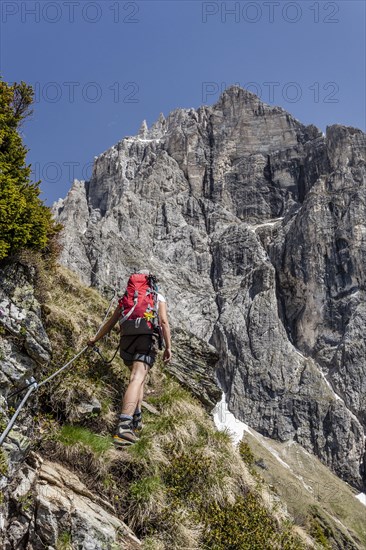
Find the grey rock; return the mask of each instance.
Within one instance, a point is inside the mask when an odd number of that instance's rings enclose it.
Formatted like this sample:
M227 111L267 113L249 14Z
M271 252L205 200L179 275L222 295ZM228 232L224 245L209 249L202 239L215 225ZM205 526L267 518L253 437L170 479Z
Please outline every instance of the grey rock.
M268 467L263 459L260 459L255 461L255 465L265 470L268 470Z
M10 497L9 515L5 529L0 527L0 537L4 550L22 547L26 539L26 548L30 550L39 550L43 548L57 548L62 535L66 533L70 536L73 548L84 550L102 550L115 547L140 547L140 542L128 527L110 511L107 511L111 506L89 491L76 475L61 465L42 460L38 455L32 455L31 460L32 464L25 464L12 482Z
M7 461L8 465L5 474L0 476L0 484L2 495L0 506L0 547L5 550L20 549L35 550L58 548L65 533L71 537L73 548L84 550L100 550L140 546L140 542L123 522L117 518L112 505L88 490L76 475L59 465L44 461L38 456L31 453L33 429L33 421L27 404L1 447L2 467ZM33 376L37 379L38 366L49 361L51 350L50 342L42 324L40 306L35 296L34 275L30 269L20 264L8 264L0 275L0 292L1 314L0 319L3 329L0 339L0 408L2 425L6 425L10 419L9 405L17 406L21 397L9 399L9 393L24 386L27 379ZM101 403L91 396L78 404L74 413L78 420L87 415L101 410Z
M31 447L31 441L29 437L23 433L19 426L15 426L9 433L6 440L3 445L5 449L9 452L9 456L12 462L15 464L22 462L26 456Z
M50 342L42 324L40 306L35 294L35 273L33 269L19 263L7 263L0 272L0 324L1 328L0 343L0 408L1 432L11 419L10 406L17 408L24 394L10 398L10 394L18 389L24 388L27 380L33 376L37 379L39 365L44 364L50 360L51 348ZM34 433L33 414L29 414L29 407L35 405L37 397L35 393L21 412L3 444L2 449L8 463L6 475L0 478L0 484L3 494L0 518L0 548L22 548L28 536L31 520L27 513L15 515L10 526L8 523L11 512L9 505L12 490L8 482L17 475L21 476L21 468L31 449ZM14 495L22 496L18 491L25 482L24 478L14 490Z
M71 416L70 414L70 421L74 422L76 421L80 421L84 418L89 416L92 414L99 414L101 411L101 404L99 400L93 396L91 396L88 401L81 401L75 408L75 410Z
M51 345L41 320L41 309L38 301L35 296L34 283L34 278L29 269L17 263L15 264L9 264L0 274L0 322L6 331L24 341L24 346L27 354L39 364L46 364L50 359ZM29 363L29 358L25 361Z
M25 540L28 529L27 519L22 516L20 520L14 520L8 528L8 534L7 532L8 541L4 544L6 544L5 548L12 548L10 547L17 548L19 542L21 545L24 538ZM8 542L12 545L8 546L7 542Z
M221 391L218 385L215 381L215 369L218 359L218 354L214 347L181 329L176 328L172 335L172 340L174 344L172 361L166 365L166 369L178 379L182 383L205 405L208 410L212 410L217 402L221 397Z
M0 272L0 325L4 328L0 337L0 384L3 383L4 389L4 395L8 393L6 385L10 383L21 383L28 377L34 375L38 364L45 364L50 360L51 352L51 344L42 323L40 305L35 296L34 279L34 274L30 268L18 263L10 263ZM8 336L16 337L9 339Z
M48 336L42 324L40 317L40 311L37 316L33 311L28 311L24 321L24 325L26 332L24 345L28 355L40 364L44 364L50 362L50 354L51 348Z
M20 383L33 374L36 364L31 358L20 351L18 345L10 340L2 337L0 337L0 363L1 367L0 374L0 385L3 385L4 391L8 388L11 388L11 385Z
M142 407L151 413L151 414L156 415L160 415L160 413L158 409L151 404L146 402L147 401L142 401Z
M360 130L338 125L329 127L325 136L313 125L303 125L283 109L266 105L255 95L234 85L223 93L216 105L194 109L177 109L148 129L144 123L138 136L125 138L95 159L91 181L75 181L68 196L54 207L55 217L65 225L62 263L79 273L84 282L97 286L113 285L123 292L129 272L142 264L159 275L172 325L215 347L219 355L218 374L232 412L260 432L283 441L293 438L317 455L339 475L361 489L365 484L365 350L364 346L366 250L365 203L365 136ZM175 375L188 384L187 365L174 363Z

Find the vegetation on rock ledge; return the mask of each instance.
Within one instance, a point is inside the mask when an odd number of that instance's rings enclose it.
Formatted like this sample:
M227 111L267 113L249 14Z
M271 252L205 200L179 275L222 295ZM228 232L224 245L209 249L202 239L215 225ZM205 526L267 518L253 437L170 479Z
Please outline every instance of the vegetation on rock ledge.
M111 445L111 434L129 373L118 356L110 366L105 364L91 351L82 357L58 381L56 386L43 386L39 401L43 409L39 421L47 435L40 443L42 452L50 459L60 461L78 473L91 490L113 504L117 515L129 525L143 542L144 548L169 549L193 548L226 550L228 539L232 549L299 549L307 547L294 532L285 513L269 504L270 498L263 499L266 487L251 475L238 450L234 448L228 433L217 431L210 416L193 396L165 371L160 359L150 372L146 390L146 400L151 410L144 409L144 429L138 442L132 447L117 451ZM51 371L71 357L97 328L101 320L97 314L106 311L108 302L95 291L82 286L75 275L60 267L57 273L49 273L48 299L43 308L45 315L44 322L55 351ZM78 407L81 401L88 402L96 399L101 405L99 414L81 414ZM112 332L106 344L100 343L103 355L109 356L119 340L117 333Z

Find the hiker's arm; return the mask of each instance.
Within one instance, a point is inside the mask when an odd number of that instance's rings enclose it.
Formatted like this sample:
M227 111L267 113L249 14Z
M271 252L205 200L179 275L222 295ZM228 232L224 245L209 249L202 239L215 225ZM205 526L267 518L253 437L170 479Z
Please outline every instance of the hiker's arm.
M165 362L170 361L171 357L171 336L169 323L167 315L167 307L165 302L159 302L159 317L165 343L165 348L163 357Z
M118 305L115 310L111 318L105 323L101 327L96 335L88 341L88 345L93 345L112 329L113 327L117 322L120 316L121 312L120 306Z

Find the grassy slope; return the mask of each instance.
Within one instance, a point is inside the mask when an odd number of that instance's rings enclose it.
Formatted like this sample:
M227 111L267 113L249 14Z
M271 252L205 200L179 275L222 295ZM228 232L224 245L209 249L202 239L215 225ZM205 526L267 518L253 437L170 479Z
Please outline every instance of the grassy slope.
M90 488L102 495L113 504L117 514L130 525L144 542L144 548L167 549L198 548L268 550L277 548L293 550L314 546L301 527L314 533L320 542L316 548L327 548L323 525L314 527L311 516L304 509L299 527L294 528L286 515L280 502L256 473L245 463L238 449L234 449L228 434L217 432L210 417L193 397L164 371L159 363L152 369L147 386L147 402L155 406L159 413L144 412L145 427L140 441L128 450L119 451L113 450L110 433L113 429L120 400L128 379L128 373L118 355L110 366L104 365L97 355L91 352L85 355L54 383L43 386L40 398L42 409L39 419L42 436L41 449L48 457L62 462L77 471ZM45 273L42 285L44 300L43 308L45 324L53 346L53 364L43 374L51 373L85 345L87 338L97 330L109 303L95 291L82 285L76 276L63 268L58 268L57 273ZM80 415L79 403L94 397L102 404L100 415ZM104 354L110 356L119 339L117 333L100 346ZM268 479L279 493L274 479ZM294 535L295 531L301 535L301 540ZM292 508L295 517L299 510Z
M355 547L366 548L366 508L355 497L355 491L347 484L335 475L313 455L307 452L300 446L293 442L284 444L264 437L259 434L253 436L247 433L245 438L251 449L254 456L253 462L259 462L261 467L256 466L255 470L273 487L283 502L286 502L289 511L299 525L303 524L309 514L313 516L317 522L328 526L331 532L329 539L338 541L341 547L347 537L353 542ZM290 468L286 468L265 446L269 445Z

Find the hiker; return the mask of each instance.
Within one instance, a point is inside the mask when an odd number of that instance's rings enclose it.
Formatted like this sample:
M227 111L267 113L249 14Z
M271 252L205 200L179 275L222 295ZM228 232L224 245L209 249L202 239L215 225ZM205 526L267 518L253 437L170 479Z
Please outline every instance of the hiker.
M141 405L143 398L145 380L148 372L155 362L158 349L162 349L162 340L164 339L165 347L163 357L164 362L169 362L171 358L171 338L165 297L158 292L157 279L146 270L142 270L130 276L125 294L120 300L111 318L101 327L96 336L88 341L88 345L92 346L113 328L116 323L120 321L120 356L131 371L130 381L124 396L118 426L112 442L117 446L131 445L138 440L136 433L142 429L142 420Z

